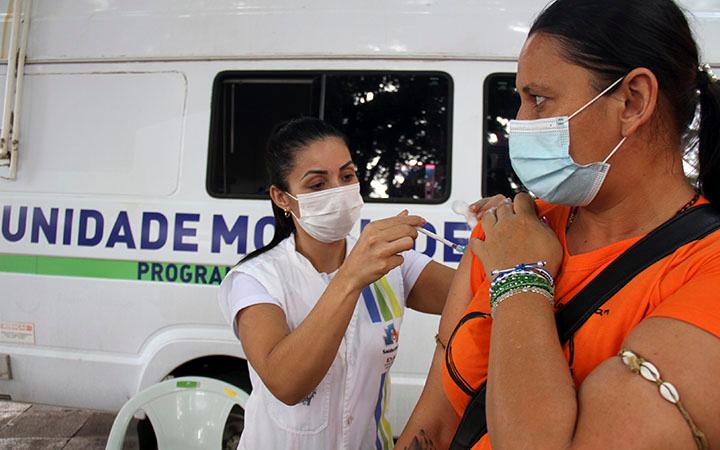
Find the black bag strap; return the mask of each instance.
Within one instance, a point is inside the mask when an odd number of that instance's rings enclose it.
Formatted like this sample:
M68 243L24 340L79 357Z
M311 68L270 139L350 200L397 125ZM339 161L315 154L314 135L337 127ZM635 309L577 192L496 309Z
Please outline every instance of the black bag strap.
M565 343L601 306L611 298L636 276L647 268L689 243L703 238L720 227L720 212L708 203L690 209L676 216L651 232L623 253L599 274L556 314L556 322L561 344ZM450 447L451 450L469 450L487 431L485 408L486 386L484 382L472 398L465 411Z

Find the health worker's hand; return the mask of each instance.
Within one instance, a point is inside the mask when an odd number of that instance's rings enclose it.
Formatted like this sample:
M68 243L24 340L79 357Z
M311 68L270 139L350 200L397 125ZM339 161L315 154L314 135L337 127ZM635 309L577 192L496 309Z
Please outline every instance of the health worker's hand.
M453 201L452 208L453 212L454 212L465 217L468 225L473 228L479 223L484 212L493 207L499 206L506 197L502 195L495 195L495 196L479 200L470 205L460 200Z
M489 208L482 217L482 225L485 236L484 241L477 239L472 239L470 243L471 250L482 262L489 280L494 279L491 275L492 271L512 268L522 263L527 264L542 261L547 263L545 269L554 277L558 273L563 257L563 249L557 237L552 229L537 217L534 203L530 196L524 193L520 193L515 197L514 202L508 199L504 201L496 208Z
M491 197L481 199L471 204L469 207L470 212L474 214L479 222L481 221L483 216L485 212L492 208L496 208L502 204L506 200L508 200L508 198L501 194L496 195Z
M361 289L376 281L393 269L402 264L403 258L399 253L412 249L418 234L416 228L425 224L426 220L421 217L408 215L408 211L403 211L397 216L372 222L365 227L356 244L342 265L338 274L349 281L357 289Z

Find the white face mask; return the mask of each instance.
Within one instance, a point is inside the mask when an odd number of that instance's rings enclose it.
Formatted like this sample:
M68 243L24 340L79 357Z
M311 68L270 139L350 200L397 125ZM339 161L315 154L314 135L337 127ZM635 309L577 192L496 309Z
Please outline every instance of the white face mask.
M362 208L364 204L360 191L359 182L351 185L305 194L300 194L296 197L288 193L286 194L296 200L299 206L300 218L294 215L302 229L315 239L324 243L330 243L345 239L360 218Z

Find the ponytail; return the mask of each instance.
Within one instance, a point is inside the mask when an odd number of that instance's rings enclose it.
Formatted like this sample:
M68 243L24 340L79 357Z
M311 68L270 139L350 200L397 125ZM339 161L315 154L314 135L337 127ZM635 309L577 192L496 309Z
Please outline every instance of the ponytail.
M699 100L700 106L699 149L699 185L701 193L715 206L720 206L720 82L713 76L711 70L698 72L700 96Z
M266 167L271 184L284 192L288 191L287 178L294 168L297 154L308 146L317 141L329 138L337 138L342 140L347 144L346 136L327 123L319 119L305 117L285 122L277 125L271 134L266 147L265 158ZM248 261L274 248L281 242L292 235L295 230L294 220L272 201L272 208L275 221L275 230L274 235L270 243L246 255L238 264Z
M274 218L275 230L272 240L268 244L249 253L237 263L240 264L256 257L272 249L285 239L291 236L295 229L294 223L291 217L286 216L283 210L273 203L272 204L272 209Z

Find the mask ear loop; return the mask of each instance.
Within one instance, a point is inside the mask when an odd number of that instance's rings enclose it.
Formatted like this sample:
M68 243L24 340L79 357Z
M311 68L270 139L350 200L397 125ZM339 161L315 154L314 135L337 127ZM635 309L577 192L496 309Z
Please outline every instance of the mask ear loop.
M575 117L611 90L621 82L623 81L625 77L621 77L621 78L617 80L595 97L570 116L569 115L568 121Z
M292 210L289 210L289 215L287 210L286 212L285 210L286 217L288 217L291 215L297 219L299 221L300 219L296 216ZM287 195L298 203L299 206L299 199L294 196L288 192L286 190L285 193Z
M623 137L623 138L610 153L603 161L603 164L607 163L607 162L618 150L625 142L627 139L627 137Z

